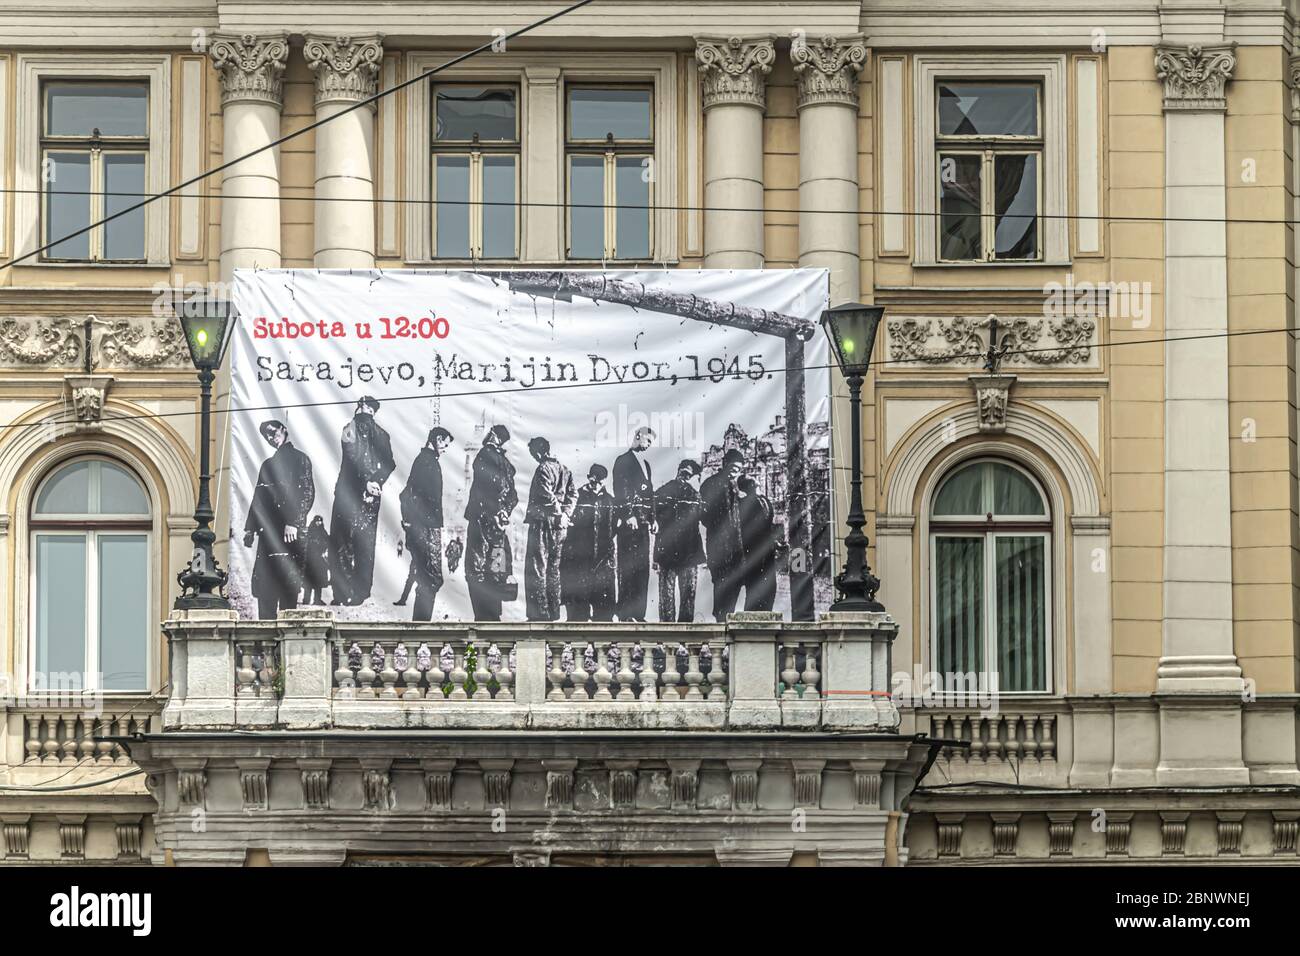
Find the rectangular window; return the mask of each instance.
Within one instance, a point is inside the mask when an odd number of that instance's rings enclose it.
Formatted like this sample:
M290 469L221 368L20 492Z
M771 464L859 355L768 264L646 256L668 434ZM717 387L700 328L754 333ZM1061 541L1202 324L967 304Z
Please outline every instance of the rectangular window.
M651 87L568 87L566 97L566 148L568 183L568 257L574 259L647 259L651 256L654 170L654 120Z
M58 242L44 253L45 260L141 262L146 258L146 218L144 208L77 235L71 234L140 202L145 196L149 143L149 86L148 82L48 80L42 84L41 177L44 191L42 244Z
M518 257L519 216L518 211L520 149L518 91L516 87L479 85L440 85L433 88L433 148L432 177L434 257L466 259L510 259Z
M938 260L952 262L1037 260L1042 259L1041 226L1043 180L1042 171L1043 145L1041 87L1033 83L995 82L963 82L939 80L936 89L936 162L939 222Z

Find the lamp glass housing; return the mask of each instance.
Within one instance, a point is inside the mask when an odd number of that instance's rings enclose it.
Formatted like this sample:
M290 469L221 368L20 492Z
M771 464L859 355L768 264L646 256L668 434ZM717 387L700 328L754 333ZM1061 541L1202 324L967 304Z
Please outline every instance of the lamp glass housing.
M846 303L827 310L822 315L822 323L831 342L837 362L842 372L864 374L868 367L878 327L884 312L883 306L870 306L853 303Z
M234 308L228 301L212 299L195 299L176 303L176 309L194 366L200 370L214 370L221 365L233 326Z

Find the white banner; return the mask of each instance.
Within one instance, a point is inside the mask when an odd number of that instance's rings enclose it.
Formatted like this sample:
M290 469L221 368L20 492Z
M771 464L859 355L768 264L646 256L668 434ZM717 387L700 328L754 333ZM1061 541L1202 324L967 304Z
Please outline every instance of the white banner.
M273 617L279 608L326 603L344 620L617 620L708 621L748 607L808 620L831 601L829 350L818 324L828 299L825 270L596 272L265 271L237 272L233 300L240 316L232 345L229 595L243 617Z

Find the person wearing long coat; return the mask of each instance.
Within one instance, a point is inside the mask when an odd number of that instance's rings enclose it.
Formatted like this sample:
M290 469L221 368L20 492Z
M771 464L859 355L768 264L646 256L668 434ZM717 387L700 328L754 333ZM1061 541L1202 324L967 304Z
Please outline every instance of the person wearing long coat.
M774 510L769 498L760 494L753 479L743 475L739 480L741 527L744 555L745 610L770 611L775 604L777 576L777 556L781 541L780 529L774 519Z
M612 621L614 615L616 574L615 551L615 501L603 484L608 476L608 469L599 464L593 464L589 471L586 484L578 489L573 517L562 548L561 563L561 597L568 621Z
M655 491L655 505L658 530L654 545L654 559L658 572L659 598L659 621L688 623L694 621L698 568L706 560L699 528L703 514L700 495L691 482L703 471L697 461L686 459L679 464L676 477Z
M440 457L453 440L449 431L439 426L430 431L425 445L417 455L412 465L406 485L399 498L407 548L416 589L412 612L412 621L431 621L436 596L444 582L442 563L443 495L443 476Z
M646 453L655 436L651 429L643 427L635 431L631 448L615 460L613 472L613 493L618 506L616 538L617 548L617 613L621 621L644 621L647 613L651 550L651 537L656 531L652 472Z
M472 480L465 512L468 526L465 554L465 572L475 621L500 621L503 608L503 598L513 574L513 560L506 531L510 515L519 503L515 484L516 470L505 455L504 444L511 436L504 425L493 425L472 465Z
M251 592L258 601L258 619L275 619L279 608L295 608L303 580L304 547L308 516L314 503L315 491L312 464L308 457L293 446L284 423L272 419L258 427L262 435L275 450L260 466L244 528L243 545L250 548L257 539L257 551L251 579Z
M551 454L549 440L536 436L529 443L529 451L538 464L532 479L524 520L528 527L525 575L526 613L529 620L556 621L560 619L562 582L560 565L563 543L567 535L577 499L572 473Z
M369 597L372 589L378 519L383 485L395 467L389 435L374 419L380 403L372 397L364 397L358 402L354 416L342 430L340 472L335 486L333 508L330 522L332 603L338 605L359 605Z
M744 548L741 533L740 495L737 483L743 468L743 455L733 448L724 455L722 469L705 480L701 487L703 522L706 532L706 560L713 582L713 615L716 621L725 622L727 614L734 611L743 584Z

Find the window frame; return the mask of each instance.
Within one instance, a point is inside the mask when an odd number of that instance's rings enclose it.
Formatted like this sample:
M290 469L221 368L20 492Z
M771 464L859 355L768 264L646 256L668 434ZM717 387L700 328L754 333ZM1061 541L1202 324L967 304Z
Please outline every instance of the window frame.
M1043 84L1030 78L998 78L971 80L967 77L937 76L933 100L935 113L934 144L936 178L935 183L935 201L939 222L934 234L936 262L947 264L1012 263L1019 264L1038 264L1044 259L1043 181L1046 164L1046 150L1044 133L1045 93ZM973 83L988 86L1029 86L1035 88L1035 99L1037 135L1005 134L947 134L940 132L938 115L941 99L937 88L944 83ZM1036 155L1035 186L1035 224L1036 248L1034 257L1018 258L999 258L996 253L996 161L998 157ZM980 225L982 258L948 259L942 255L942 207L938 199L942 192L943 156L976 155L981 156L980 179Z
M505 89L515 95L515 131L513 140L439 140L436 135L436 116L430 116L430 181L429 185L431 230L429 239L431 256L438 260L459 260L464 257L440 256L437 249L438 221L437 157L469 157L469 259L476 262L488 257L483 256L483 187L484 157L494 155L512 156L514 160L514 192L516 204L513 211L513 255L506 257L489 257L494 260L515 261L519 259L521 242L521 194L523 154L522 117L522 91L519 84L492 82L458 82L433 83L429 96L430 110L436 111L438 90L449 87L462 88Z
M589 81L571 81L563 84L564 122L565 228L564 254L566 260L585 263L610 261L631 262L648 261L639 257L620 257L617 250L618 198L617 170L619 158L639 159L643 170L648 160L652 170L656 169L655 150L657 118L653 85L641 83L604 83ZM611 135L604 140L575 138L572 134L572 92L583 90L644 90L649 92L650 138L621 141L614 140ZM573 239L573 160L581 156L603 156L604 254L599 257L576 256L572 253ZM656 218L655 175L647 183L647 250L653 253L655 246L655 222Z
M1063 54L916 54L913 71L912 117L917 136L913 178L914 203L913 232L915 237L912 264L919 267L965 268L1070 266L1069 180L1071 163L1068 142L1067 56ZM1034 141L1016 136L982 137L941 137L938 133L938 88L941 82L994 84L1036 83L1039 87L1039 128L1041 147L1038 174L1038 257L1034 259L1004 259L948 260L940 257L939 170L938 155L944 143L952 144L984 142L1006 146L1009 152L1024 152L1012 146ZM991 219L982 218L981 236L992 235Z
M17 63L15 140L16 164L14 207L15 256L29 254L44 245L44 188L41 163L44 126L43 84L47 81L134 81L147 83L149 144L145 172L145 191L154 194L167 190L172 162L171 100L173 87L170 55L107 54L87 53L63 54L18 54ZM144 207L145 231L144 259L129 260L49 259L39 256L25 262L23 267L112 269L171 266L170 233L172 202L159 200Z
M940 537L980 537L983 541L983 610L981 651L985 673L996 674L998 661L996 543L1000 537L1041 537L1045 541L1043 557L1043 664L1044 686L1038 689L1011 691L1002 689L1000 678L997 688L978 688L979 693L994 692L997 697L1032 697L1052 694L1055 683L1054 636L1053 621L1055 614L1054 566L1056 558L1057 538L1051 499L1042 483L1027 468L1010 459L988 455L982 455L949 464L934 484L926 502L927 568L928 643L931 670L939 674L937 542ZM964 470L986 462L1013 469L1031 483L1043 505L1044 516L951 515L935 516L934 505L947 482ZM952 697L954 692L944 688L942 695Z
M90 208L88 222L96 222L104 218L109 197L104 194L106 187L106 154L117 156L143 156L146 180L148 175L151 132L151 91L148 79L115 78L86 79L46 76L39 83L40 110L40 169L45 170L48 157L55 152L89 156L90 176L89 196L84 197ZM144 87L146 132L143 136L76 136L54 135L49 132L48 89L61 84L100 85L119 84L140 85ZM88 257L83 259L51 255L52 250L41 253L41 261L97 265L104 263L131 264L139 265L147 262L148 240L148 219L142 215L143 234L140 257L109 258L104 255L107 225L96 226L88 234ZM47 198L58 191L52 190L42 194L42 207L40 213L40 243L43 247L58 238L50 235ZM130 205L132 197L121 197Z
M29 639L27 643L26 686L36 694L48 693L53 696L70 693L68 688L35 688L34 681L38 664L39 554L38 541L42 536L78 538L86 542L85 589L85 628L83 654L83 676L87 679L81 691L94 691L118 696L147 695L153 682L155 659L154 643L149 630L144 633L144 688L126 689L104 686L100 675L99 568L99 541L104 537L144 537L146 561L144 571L145 586L144 605L152 614L156 597L155 568L155 504L148 485L131 465L110 455L91 452L63 458L49 465L31 491L27 513L27 622ZM107 462L126 472L144 495L148 511L140 515L60 514L55 518L39 517L35 509L42 493L49 483L66 468L88 461Z
M676 208L679 191L687 182L677 144L687 133L687 119L679 115L679 54L668 52L601 52L581 55L545 51L518 53L512 51L446 69L439 77L447 83L488 84L518 84L521 149L519 192L520 205L517 260L457 260L433 258L432 218L429 211L432 150L405 149L405 183L411 201L402 205L402 261L413 266L485 265L498 261L511 268L521 263L562 266L575 260L566 259L567 221L566 86L642 85L653 88L652 110L656 120L654 147L655 173L651 255L643 261L667 265L679 260L681 214ZM429 83L416 83L407 89L402 123L406 142L430 142L431 105ZM414 79L446 60L444 52L414 51L403 58L404 77ZM387 149L393 136L386 128L380 131Z

